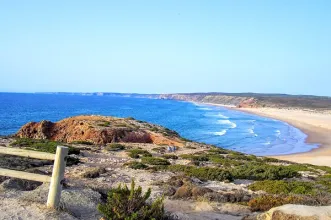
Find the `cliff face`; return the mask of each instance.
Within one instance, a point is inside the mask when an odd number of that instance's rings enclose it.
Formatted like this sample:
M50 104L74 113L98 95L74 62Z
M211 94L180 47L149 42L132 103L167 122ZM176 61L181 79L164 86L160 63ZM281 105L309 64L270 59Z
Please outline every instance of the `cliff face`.
M251 97L239 96L220 95L202 94L164 94L159 96L160 99L172 99L186 101L190 101L204 103L209 103L227 105L232 105L238 107L258 107L257 99Z
M79 141L87 141L96 144L104 144L116 142L149 143L162 144L166 144L178 146L181 146L182 144L177 133L161 126L151 124L136 120L132 118L126 118L128 119L110 117L96 116L76 116L59 121L55 123L49 121L33 122L28 123L21 128L17 133L16 136L21 138L48 139L68 143Z

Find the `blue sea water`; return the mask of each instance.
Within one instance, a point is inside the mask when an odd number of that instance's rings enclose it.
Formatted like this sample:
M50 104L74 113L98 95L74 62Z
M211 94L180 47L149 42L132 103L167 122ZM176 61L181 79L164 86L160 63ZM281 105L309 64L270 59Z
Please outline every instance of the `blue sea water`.
M221 107L169 100L123 97L101 96L65 95L43 94L28 94L0 93L0 135L8 135L16 133L21 126L28 122L44 120L57 121L67 117L85 114L89 114L122 117L131 117L153 123L162 125L176 131L184 137L195 141L202 142L246 153L258 155L278 155L302 152L305 152L318 147L318 144L309 144L305 143L306 135L298 129L286 123L279 121Z

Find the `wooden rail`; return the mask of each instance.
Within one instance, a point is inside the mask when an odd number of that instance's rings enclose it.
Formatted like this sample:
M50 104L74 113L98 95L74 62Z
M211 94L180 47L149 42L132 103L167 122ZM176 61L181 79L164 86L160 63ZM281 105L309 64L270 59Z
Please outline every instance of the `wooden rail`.
M55 154L48 153L35 151L29 150L25 150L17 148L1 147L0 148L0 154L5 154L17 156L32 158L38 159L49 160L54 160L55 158Z
M68 154L68 148L63 146L57 146L56 154L53 154L35 151L18 149L16 148L0 147L0 154L5 154L26 157L39 159L50 160L54 160L54 164L53 168L52 177L45 175L43 175L13 170L0 168L0 176L6 176L23 179L41 182L45 182L50 183L49 192L47 202L47 207L52 208L57 208L59 204L60 200L61 193L62 187L62 182L64 178L65 164L65 158Z

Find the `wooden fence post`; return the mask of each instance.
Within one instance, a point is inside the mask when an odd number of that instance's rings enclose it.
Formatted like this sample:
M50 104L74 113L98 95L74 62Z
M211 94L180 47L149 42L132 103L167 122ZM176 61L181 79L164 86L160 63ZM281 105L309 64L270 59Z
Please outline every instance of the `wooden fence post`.
M64 178L65 162L65 158L68 154L68 148L63 146L57 146L57 147L54 164L53 169L53 171L50 184L49 192L47 202L47 207L52 208L58 208L58 207L60 200L61 193L62 187L62 181Z

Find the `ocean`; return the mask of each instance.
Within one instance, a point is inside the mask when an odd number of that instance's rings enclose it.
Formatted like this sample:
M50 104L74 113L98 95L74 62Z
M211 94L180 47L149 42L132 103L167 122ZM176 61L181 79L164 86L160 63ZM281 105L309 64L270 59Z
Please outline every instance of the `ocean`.
M91 96L75 95L53 94L34 94L0 93L0 135L10 135L16 133L21 126L28 122L32 121L49 120L54 122L71 116L82 115L100 115L120 117L131 117L164 126L176 131L182 136L191 140L215 145L221 147L251 154L264 156L269 155L280 155L305 152L318 147L318 144L309 144L305 143L306 136L303 132L287 123L242 112L221 107L173 100L104 96Z

